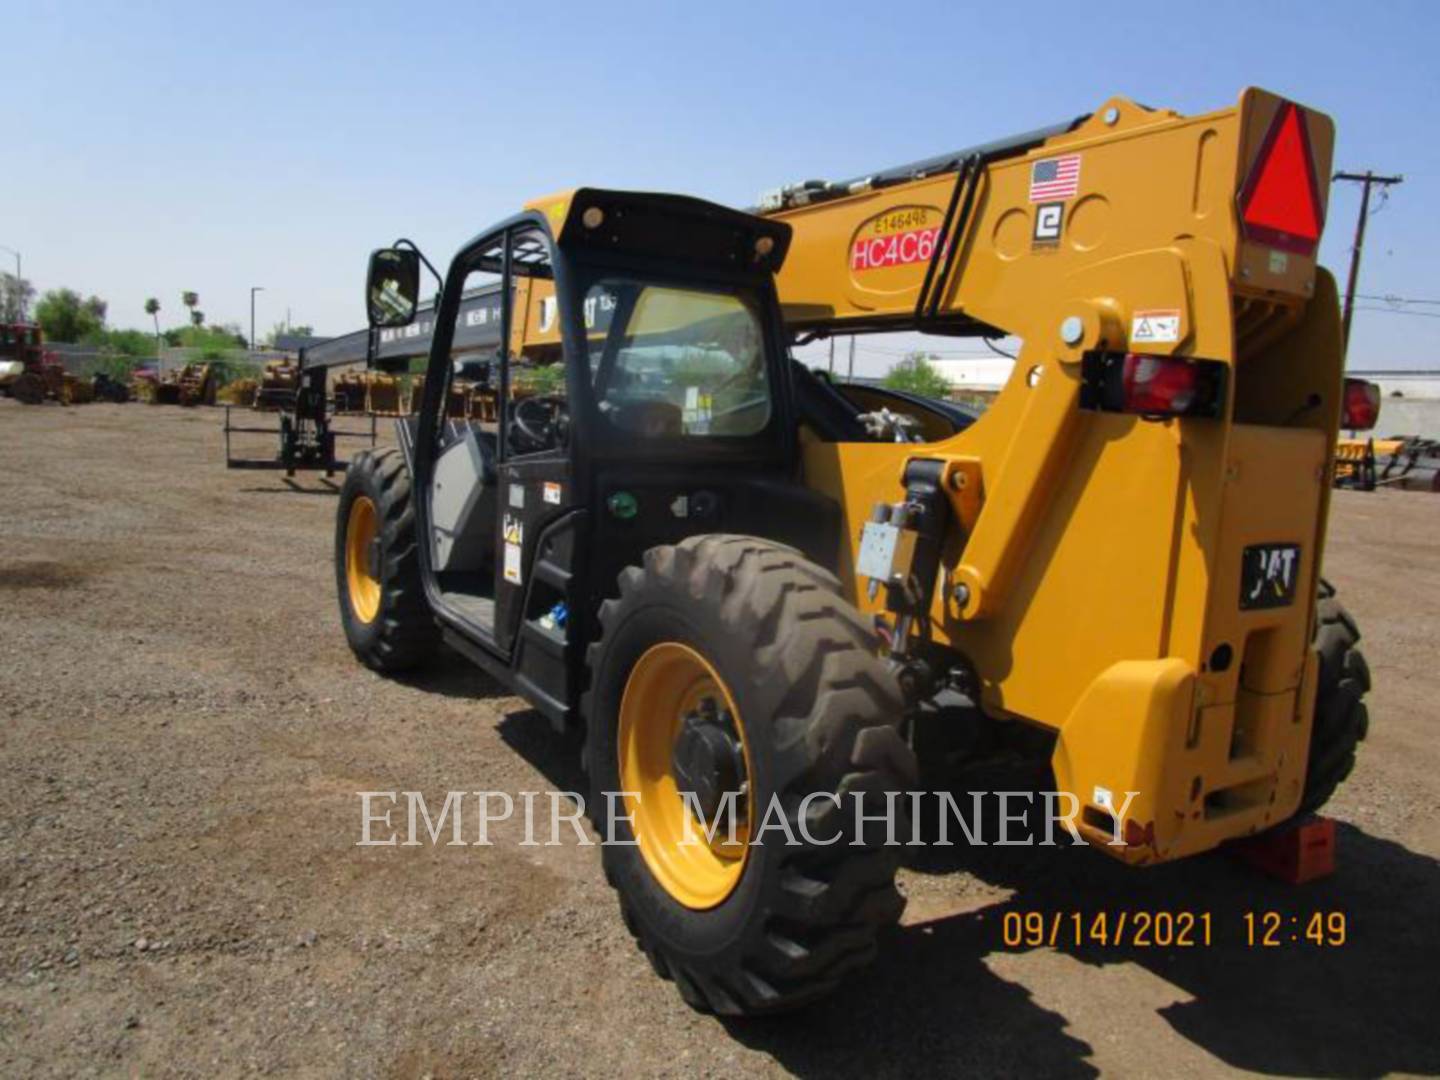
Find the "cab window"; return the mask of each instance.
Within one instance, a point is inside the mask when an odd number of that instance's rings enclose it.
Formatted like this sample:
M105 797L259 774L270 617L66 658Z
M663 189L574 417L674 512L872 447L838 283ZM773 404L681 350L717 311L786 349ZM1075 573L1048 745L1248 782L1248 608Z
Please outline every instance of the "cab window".
M594 283L586 294L584 308L591 378L599 410L613 427L636 437L731 437L756 435L767 427L772 408L763 329L754 300L742 293L681 288L633 279L609 278Z

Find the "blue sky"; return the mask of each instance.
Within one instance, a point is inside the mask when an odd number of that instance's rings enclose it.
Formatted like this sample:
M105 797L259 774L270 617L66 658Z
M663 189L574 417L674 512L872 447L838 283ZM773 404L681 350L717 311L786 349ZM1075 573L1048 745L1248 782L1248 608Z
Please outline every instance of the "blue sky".
M1371 220L1360 292L1440 301L1440 130L1433 113L1440 96L1440 3L1206 3L1109 5L1026 3L467 3L34 4L0 0L8 106L0 182L0 243L23 251L25 274L42 290L64 285L108 299L112 326L144 326L143 298L158 295L172 324L181 321L180 291L194 288L210 321L249 324L249 286L261 284L257 322L262 331L286 316L333 334L360 327L363 263L369 248L407 234L439 263L464 239L533 196L579 183L687 192L744 207L762 190L793 179L850 176L1074 116L1116 93L1189 113L1228 105L1246 84L1261 85L1331 113L1338 125L1337 167L1404 173L1406 182ZM1440 303L1357 313L1351 367L1440 367ZM1353 185L1336 186L1322 256L1342 281L1359 197ZM860 370L881 371L893 357L862 339Z

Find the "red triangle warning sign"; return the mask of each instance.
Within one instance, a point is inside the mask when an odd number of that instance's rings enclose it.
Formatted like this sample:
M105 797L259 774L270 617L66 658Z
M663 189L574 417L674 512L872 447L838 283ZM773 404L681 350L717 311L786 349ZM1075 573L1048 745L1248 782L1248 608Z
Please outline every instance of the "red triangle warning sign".
M1240 197L1240 211L1246 237L1285 250L1307 255L1314 253L1323 225L1323 220L1308 132L1303 111L1295 104L1286 102L1278 111L1266 135Z

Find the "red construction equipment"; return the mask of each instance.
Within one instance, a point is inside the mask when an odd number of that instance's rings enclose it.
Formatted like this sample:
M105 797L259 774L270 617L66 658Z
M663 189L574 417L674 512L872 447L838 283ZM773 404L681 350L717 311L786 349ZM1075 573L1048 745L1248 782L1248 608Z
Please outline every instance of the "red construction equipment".
M39 404L48 399L68 403L63 366L58 359L44 350L43 333L38 325L23 323L0 324L0 392L28 404Z

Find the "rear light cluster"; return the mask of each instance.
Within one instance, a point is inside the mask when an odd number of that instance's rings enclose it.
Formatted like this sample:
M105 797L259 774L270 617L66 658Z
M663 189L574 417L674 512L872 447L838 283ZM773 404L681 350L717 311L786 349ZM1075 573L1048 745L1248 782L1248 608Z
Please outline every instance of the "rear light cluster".
M1378 385L1362 379L1346 378L1344 384L1343 405L1341 427L1350 430L1370 430L1376 426L1380 409L1380 389Z
M1221 416L1225 397L1225 365L1215 361L1130 353L1092 352L1083 357L1080 407L1091 410L1134 414L1157 419L1179 416L1216 418Z

